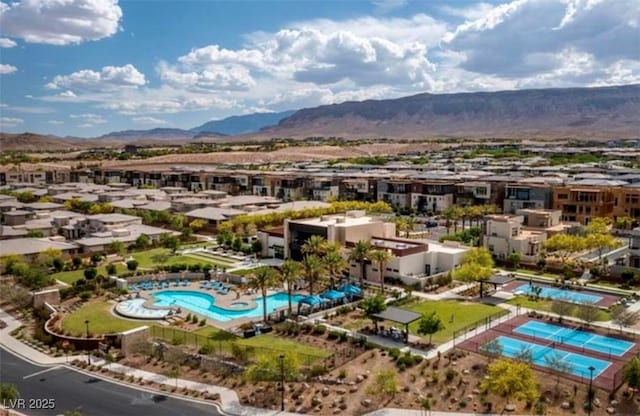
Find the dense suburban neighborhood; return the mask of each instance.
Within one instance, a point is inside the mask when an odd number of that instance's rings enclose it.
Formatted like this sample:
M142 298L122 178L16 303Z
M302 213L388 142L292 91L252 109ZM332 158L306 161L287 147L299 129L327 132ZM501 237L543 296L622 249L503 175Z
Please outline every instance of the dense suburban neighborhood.
M386 159L266 165L257 170L242 165L157 167L150 165L84 168L32 165L3 169L0 202L0 257L2 261L2 307L10 344L102 377L211 403L226 414L244 408L255 414L281 411L316 414L364 414L384 407L420 410L562 414L584 409L603 414L636 414L640 347L636 341L640 328L640 167L618 148L589 148L598 160L582 161L581 149L465 147Z

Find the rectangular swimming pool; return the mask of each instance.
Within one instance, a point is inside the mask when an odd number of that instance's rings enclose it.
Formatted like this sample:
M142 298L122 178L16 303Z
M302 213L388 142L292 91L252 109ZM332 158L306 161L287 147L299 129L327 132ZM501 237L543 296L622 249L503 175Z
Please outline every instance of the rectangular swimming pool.
M505 336L499 336L497 339L502 348L502 355L509 357L514 357L523 351L528 349L531 353L533 358L533 364L548 368L552 366L548 361L556 355L557 358L570 364L571 368L570 373L574 375L588 379L590 376L589 366L593 366L594 370L593 374L594 380L611 365L611 362L575 353L570 352L556 348L529 342Z
M545 298L558 299L573 303L578 303L582 304L589 303L596 303L603 299L603 297L591 294L582 293L575 291L550 287L540 285L541 289L540 297ZM515 294L523 293L529 295L533 294L533 289L536 285L524 284L513 290L514 295Z
M560 343L591 350L620 357L622 356L634 346L634 343L616 338L604 336L562 326L532 320L516 328L513 332Z

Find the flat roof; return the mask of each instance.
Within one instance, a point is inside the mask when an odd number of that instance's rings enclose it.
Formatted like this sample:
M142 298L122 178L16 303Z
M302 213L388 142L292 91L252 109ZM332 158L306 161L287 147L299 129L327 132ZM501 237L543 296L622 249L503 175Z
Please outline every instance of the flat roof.
M418 320L422 318L422 314L415 312L394 307L388 307L387 309L380 313L373 315L375 317L383 320L387 320L395 322L406 325Z

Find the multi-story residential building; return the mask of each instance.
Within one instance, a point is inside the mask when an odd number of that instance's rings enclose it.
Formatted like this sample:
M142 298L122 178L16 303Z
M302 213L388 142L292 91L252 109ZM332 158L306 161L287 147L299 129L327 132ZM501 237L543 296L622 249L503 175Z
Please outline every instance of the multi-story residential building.
M629 185L613 189L614 197L614 206L612 216L613 214L614 219L620 217L630 217L636 219L640 219L640 183Z
M411 195L412 185L410 180L391 180L386 179L382 180L378 180L377 187L377 201L385 201L397 209L406 209L411 207Z
M550 209L552 205L552 199L553 193L551 185L537 184L529 184L520 182L513 184L508 184L505 188L505 196L503 206L503 213L508 214L515 214L518 210L525 209Z
M467 181L455 185L456 204L461 206L482 205L489 204L492 194L492 184L484 181Z
M500 260L506 260L510 253L519 253L523 262L533 263L539 254L542 243L546 240L547 236L546 232L527 229L523 228L524 217L520 215L490 215L486 217L486 228L483 238L483 244L492 254L496 258Z
M420 213L440 213L452 206L454 202L455 184L451 182L422 181L412 183L411 202L411 208Z
M324 177L314 177L309 180L309 192L308 199L320 201L328 201L339 197L340 189L340 178Z
M562 210L563 214L563 221L576 222L586 225L592 218L599 217L608 217L612 216L615 204L615 193L613 188L622 184L616 181L595 181L597 182L605 182L600 184L590 184L594 181L589 181L589 184L578 183L574 183L564 186L558 187L553 190L553 208Z
M630 239L629 246L629 267L640 268L640 227L633 229Z
M378 180L366 177L361 177L357 178L346 178L341 180L339 187L339 195L340 199L345 200L368 201L377 201L377 181Z
M284 201L292 201L304 199L307 195L306 188L306 181L304 177L273 177L272 182L273 196Z

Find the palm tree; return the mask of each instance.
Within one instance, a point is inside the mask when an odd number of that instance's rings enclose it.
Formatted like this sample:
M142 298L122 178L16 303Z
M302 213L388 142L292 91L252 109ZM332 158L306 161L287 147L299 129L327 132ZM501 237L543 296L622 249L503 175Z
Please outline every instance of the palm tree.
M323 276L326 270L325 265L320 257L314 254L310 254L305 256L302 263L303 265L305 278L309 283L309 291L310 295L313 295L313 291L314 283L318 282Z
M371 251L371 246L369 241L363 240L359 240L352 249L349 256L349 261L354 261L360 263L361 267L360 280L360 285L362 289L364 286L364 281L366 277L366 264L365 262L368 258Z
M409 227L409 223L408 222L405 218L401 217L397 217L394 221L394 222L396 226L396 235L398 236L402 236L403 231L404 232L406 233Z
M384 294L385 287L384 282L384 274L386 265L394 256L387 250L373 250L369 256L370 260L375 263L376 263L378 267L382 294Z
M270 267L261 267L256 269L254 273L248 277L250 277L248 285L252 288L261 290L263 305L263 317L264 321L267 321L267 288L276 284L277 284L280 279L280 274L274 269Z
M293 286L295 282L298 278L301 273L303 268L300 263L291 259L286 259L282 265L282 280L287 284L288 302L288 311L290 316L292 313L292 298Z
M322 256L326 253L326 249L327 241L324 237L317 235L313 235L307 239L305 243L302 247L302 252L305 254L310 254L318 256Z
M325 265L330 279L330 286L332 290L334 287L334 278L336 278L346 270L347 264L342 254L341 246L337 245L331 247L327 252L323 259Z

